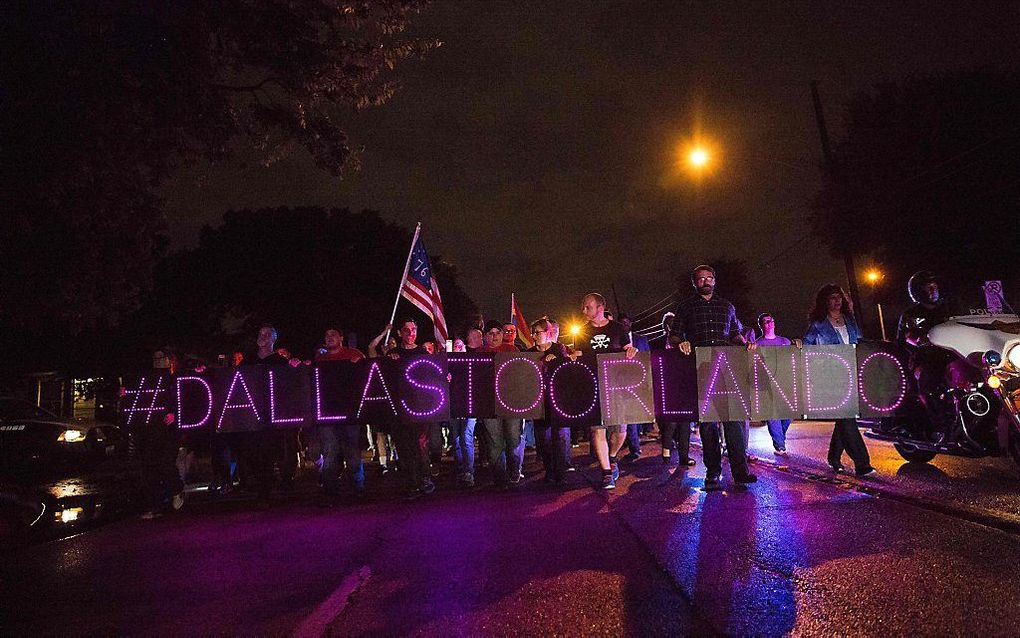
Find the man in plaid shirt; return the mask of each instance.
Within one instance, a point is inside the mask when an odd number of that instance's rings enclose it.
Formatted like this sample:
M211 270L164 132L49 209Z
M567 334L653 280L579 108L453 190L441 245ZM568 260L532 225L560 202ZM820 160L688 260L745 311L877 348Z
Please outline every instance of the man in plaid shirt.
M701 264L692 271L692 282L697 294L680 302L676 308L671 330L671 342L686 355L691 355L693 347L710 346L741 345L748 342L742 334L743 328L731 303L714 294L715 272L711 266ZM720 487L722 452L719 434L720 424L725 435L732 476L736 482L745 484L754 483L757 479L748 469L742 422L738 421L700 423L700 435L706 467L706 490Z

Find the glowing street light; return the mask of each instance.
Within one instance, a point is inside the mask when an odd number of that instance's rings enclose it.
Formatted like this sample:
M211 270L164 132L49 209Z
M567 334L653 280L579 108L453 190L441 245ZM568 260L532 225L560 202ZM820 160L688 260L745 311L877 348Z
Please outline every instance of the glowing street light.
M706 149L698 147L691 150L688 155L688 161L691 166L699 169L705 167L708 163L710 159L710 155Z
M865 279L872 288L874 293L874 289L883 278L883 273L875 268L870 268L865 274ZM884 323L884 318L882 308L880 302L876 302L879 319L881 332L883 341L887 341L886 331Z

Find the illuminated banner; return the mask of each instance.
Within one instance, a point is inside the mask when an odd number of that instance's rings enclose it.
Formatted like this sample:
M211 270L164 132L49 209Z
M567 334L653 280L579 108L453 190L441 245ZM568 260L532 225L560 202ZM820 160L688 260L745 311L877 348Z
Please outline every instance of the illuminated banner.
M605 354L545 363L537 353L444 353L396 361L385 357L351 362L331 362L308 366L249 366L211 369L172 376L156 372L129 378L120 403L121 423L128 427L161 426L167 413L173 413L181 429L205 428L225 432L321 425L347 425L437 422L461 417L547 419L557 427L584 427L658 421L734 421L790 418L827 420L838 418L891 416L902 410L915 392L901 346L879 342L849 346L763 347L751 352L739 347L699 348L689 357L676 350L642 353L629 360L622 354Z
M777 419L823 419L852 418L858 415L858 386L855 345L836 346L780 347L762 347L753 351L732 347L696 348L698 378L698 413L700 421L731 421ZM889 379L874 380L879 384L888 384Z
M599 373L599 392L602 423L606 425L624 425L632 423L651 423L654 419L653 379L650 353L640 352L633 358L628 360L624 354L597 354L597 366Z

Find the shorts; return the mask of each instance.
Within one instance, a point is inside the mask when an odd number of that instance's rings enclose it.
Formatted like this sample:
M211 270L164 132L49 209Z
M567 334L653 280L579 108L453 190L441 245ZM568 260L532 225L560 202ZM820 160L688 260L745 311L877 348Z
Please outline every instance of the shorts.
M608 435L617 432L622 434L626 434L627 424L621 425L595 425L591 426L591 430L606 430Z

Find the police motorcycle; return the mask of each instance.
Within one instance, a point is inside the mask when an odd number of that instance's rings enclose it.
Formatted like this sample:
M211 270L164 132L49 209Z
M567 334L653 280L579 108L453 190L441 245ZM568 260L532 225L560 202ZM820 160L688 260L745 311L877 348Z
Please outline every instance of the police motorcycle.
M883 419L867 434L870 438L891 441L899 454L909 462L926 463L940 453L974 458L1009 455L1020 466L1020 318L1015 314L987 314L952 317L928 330L927 340L920 348L920 353L929 355L927 361L940 360L946 363L934 383L920 383L917 395L900 415Z

